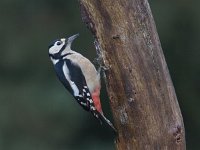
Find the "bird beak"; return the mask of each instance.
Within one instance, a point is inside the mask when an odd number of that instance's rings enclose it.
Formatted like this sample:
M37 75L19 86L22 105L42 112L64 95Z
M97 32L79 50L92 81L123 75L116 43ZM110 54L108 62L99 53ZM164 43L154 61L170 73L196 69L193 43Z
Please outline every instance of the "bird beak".
M72 43L79 35L80 34L76 34L68 38L68 43Z

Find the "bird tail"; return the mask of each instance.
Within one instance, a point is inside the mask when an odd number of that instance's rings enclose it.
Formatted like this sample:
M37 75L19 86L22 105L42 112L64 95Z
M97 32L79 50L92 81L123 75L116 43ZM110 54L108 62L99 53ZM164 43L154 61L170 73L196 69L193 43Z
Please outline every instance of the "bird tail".
M105 117L103 113L99 113L99 117L100 121L105 123L109 125L109 128L110 126L112 130L116 133L117 133L117 131L113 124Z

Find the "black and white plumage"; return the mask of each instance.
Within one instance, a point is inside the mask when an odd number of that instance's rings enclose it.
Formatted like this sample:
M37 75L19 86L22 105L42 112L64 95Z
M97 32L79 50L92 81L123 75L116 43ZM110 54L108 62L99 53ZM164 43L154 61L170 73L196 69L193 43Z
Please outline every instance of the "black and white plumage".
M100 82L100 73L96 71L96 70L93 64L86 58L80 54L72 50L71 49L71 45L73 41L78 35L79 34L77 34L68 38L64 38L56 40L52 42L49 47L49 56L54 66L57 75L59 79L65 87L74 97L77 101L86 111L90 111L93 115L96 118L107 123L115 132L116 130L112 124L103 114L103 112L101 106L100 97L99 99L101 85Z

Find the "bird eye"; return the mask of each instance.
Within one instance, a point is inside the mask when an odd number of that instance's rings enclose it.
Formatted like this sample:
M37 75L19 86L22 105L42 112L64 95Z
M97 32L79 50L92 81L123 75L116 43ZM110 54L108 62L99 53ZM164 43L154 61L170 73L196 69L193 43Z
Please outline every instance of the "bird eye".
M60 42L59 40L56 44L57 46L58 44L58 46L62 44L61 40Z

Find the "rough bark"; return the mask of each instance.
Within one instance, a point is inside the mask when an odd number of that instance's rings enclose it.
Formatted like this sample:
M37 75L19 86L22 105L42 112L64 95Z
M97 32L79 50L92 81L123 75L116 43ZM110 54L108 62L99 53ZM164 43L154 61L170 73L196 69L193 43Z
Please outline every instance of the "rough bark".
M185 139L184 126L180 110L175 92L168 70L160 43L156 28L149 5L147 0L80 0L80 5L82 18L92 32L99 44L104 65L108 69L105 71L107 88L114 119L114 123L118 131L119 135L116 145L117 150L145 150L166 149L170 150L185 149Z

